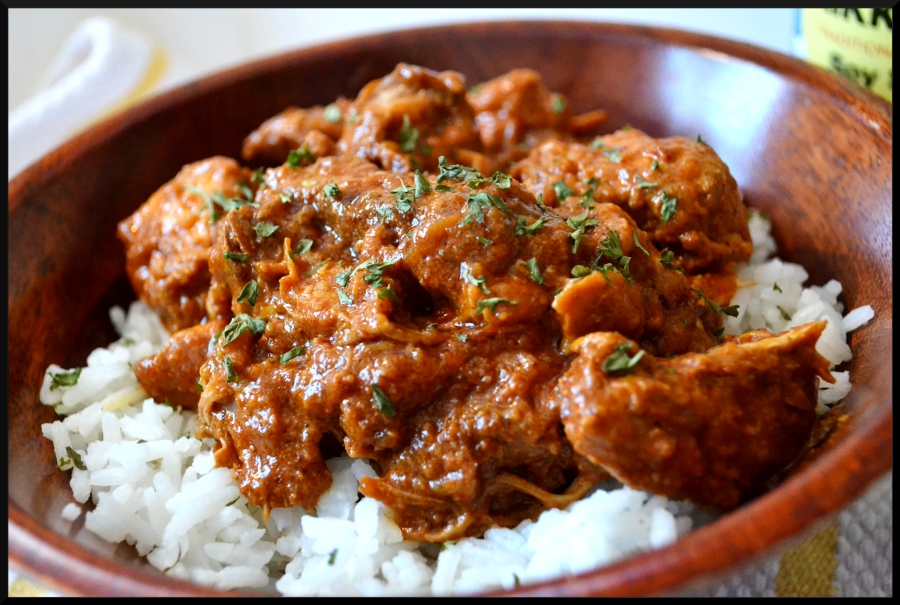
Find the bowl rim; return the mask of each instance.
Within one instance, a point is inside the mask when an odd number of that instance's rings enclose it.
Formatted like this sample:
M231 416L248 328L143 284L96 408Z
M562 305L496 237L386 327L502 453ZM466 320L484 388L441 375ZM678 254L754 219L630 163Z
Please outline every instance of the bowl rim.
M775 551L835 516L892 468L892 460L883 453L892 447L892 408L889 401L877 405L860 419L857 430L777 488L709 524L694 530L668 547L636 555L580 575L486 594L513 594L525 596L596 595L641 595L662 593L694 585ZM747 62L820 91L851 107L855 116L864 126L892 144L892 105L871 92L797 58L751 44L685 30L599 21L497 19L398 29L307 46L255 60L201 77L145 100L82 131L21 171L8 184L8 213L15 212L30 189L41 186L49 167L64 171L75 155L83 155L152 115L243 80L298 62L320 60L390 40L416 40L444 32L474 33L491 28L528 35L549 30L574 32L580 35L611 35L694 51L727 60ZM66 546L56 532L42 525L14 502L8 499L8 558L11 566L63 594L99 595L98 587L106 587L105 595L190 596L254 595L261 593L241 590L227 592L173 578L165 578L151 571L105 559L75 541ZM745 526L769 510L794 510L798 498L815 508L816 516L802 518L792 515L779 525L757 524L749 535ZM711 558L700 554L715 550L722 534L742 534L746 539ZM850 452L867 463L862 468L835 464Z

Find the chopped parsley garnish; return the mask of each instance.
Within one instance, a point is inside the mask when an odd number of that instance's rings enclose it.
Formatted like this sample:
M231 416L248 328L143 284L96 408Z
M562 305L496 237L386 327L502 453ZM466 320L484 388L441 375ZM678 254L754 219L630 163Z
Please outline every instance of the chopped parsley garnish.
M668 195L667 193L663 192L660 199L661 203L660 211L661 219L661 223L665 224L673 217L677 207L677 199Z
M342 271L335 277L335 281L339 286L344 287L348 286L350 276L353 271L349 268Z
M66 446L66 452L73 465L80 470L86 471L87 469L80 455L70 446Z
M702 145L709 145L702 139L700 134L698 134L696 138L696 142Z
M297 255L302 255L308 252L312 249L314 242L310 239L304 239L299 240L295 250Z
M468 268L464 266L462 273L464 279L470 284L478 288L485 294L489 294L491 293L486 284L486 277L484 276L477 277L473 276Z
M720 342L726 328L722 327L717 329L716 328L713 332L713 336L714 335L717 341L717 343Z
M285 162L290 168L294 168L302 164L311 163L316 159L307 145L304 144L300 149L290 151Z
M467 342L468 338L466 335L460 334L456 334L455 336L459 342L463 342L463 343Z
M562 179L561 179L551 185L555 192L559 201L562 202L573 194L572 190L568 187Z
M617 346L615 351L605 359L601 369L605 373L618 373L622 375L632 373L634 368L643 356L646 351L641 350L633 357L628 356L631 345L626 342Z
M137 444L140 444L147 443L147 440L143 439L139 439L137 442Z
M266 221L260 221L254 228L255 233L262 238L269 237L277 231L279 227L276 225Z
M474 195L469 195L467 198L468 211L466 216L461 223L461 226L467 226L474 220L480 223L484 224L484 209L493 206L506 213L512 213L499 197L489 193L482 192Z
M667 248L664 248L661 252L661 259L660 261L663 266L678 271L683 274L684 270L680 267L674 264L674 253Z
M604 143L599 139L601 138L595 138L590 145L592 148L597 149L601 149L605 147Z
M601 256L606 256L618 263L622 274L626 279L630 286L634 284L630 274L629 265L631 258L625 255L621 245L621 241L617 231L611 230L607 236L600 243L600 252Z
M480 236L478 236L477 239L482 245L487 246L493 244L493 240L488 239Z
M323 192L326 198L337 198L340 194L340 189L336 183L330 183L323 188Z
M519 304L517 302L501 298L490 298L481 300L477 303L476 314L482 314L485 309L489 309L493 313L498 305L503 303L513 305Z
M782 289L778 286L777 281L773 286L773 290L774 290L780 293L783 293Z
M199 377L198 377L195 382L196 385L198 389L198 391L202 393L204 389L202 384L200 381Z
M566 104L560 96L554 94L552 101L552 110L555 115L559 115L563 113L566 108Z
M434 186L434 191L443 192L447 192L452 191L452 187L446 185L440 184Z
M410 120L408 115L404 115L402 124L399 135L399 143L401 151L407 153L411 153L415 151L418 145L419 135L418 129L412 127Z
M517 223L515 229L515 234L518 236L529 235L533 235L536 233L546 224L547 220L542 218L539 219L530 225L525 225L526 218L520 215L517 219Z
M543 283L543 279L542 274L538 265L536 258L533 257L526 262L526 264L529 270L530 276L533 281L539 285Z
M383 287L379 287L377 290L377 299L382 300L391 299L395 301L400 301L397 295L390 285Z
M227 504L225 505L227 506L231 506L237 503L240 499L240 494L239 496Z
M737 317L739 307L738 305L734 305L724 308L719 306L709 299L704 293L699 290L692 288L692 291L699 295L699 297L705 301L714 312L721 313L733 317Z
M248 330L254 335L259 336L264 332L266 323L262 318L254 318L246 314L239 314L234 317L226 328L222 332L223 341L221 345L226 346L235 340L242 334Z
M222 215L215 209L218 205L222 210L226 212L237 209L243 206L259 207L257 203L252 202L252 192L248 189L242 191L246 196L249 191L249 199L230 198L226 197L221 191L210 193L189 185L185 185L185 190L201 197L204 201L201 209L205 209L209 213L211 223L215 223Z
M286 364L291 360L297 357L304 355L307 351L305 346L301 345L295 347L289 351L283 354L280 358L280 364Z
M226 383L232 383L237 381L237 378L233 363L229 355L224 357L223 363L226 373Z
M251 307L255 306L256 301L260 293L258 284L255 280L251 280L244 286L237 299L237 302L247 302Z
M571 249L573 254L577 253L578 248L583 238L585 231L588 227L596 226L599 224L596 218L588 218L590 212L586 212L579 216L567 218L565 221L568 226L573 229L573 233L569 234L568 238L571 244Z
M327 262L328 261L321 261L312 267L305 275L306 277L310 277L318 272Z
M395 201L398 210L402 213L408 212L412 209L412 205L415 199L414 195L416 190L413 187L400 185L402 186L390 192L395 196Z
M636 175L637 187L640 189L647 189L657 187L659 183L651 182L647 181L640 176L641 175Z
M50 391L53 391L59 388L73 386L77 383L83 368L77 368L77 369L67 373L55 373L57 374L50 373L51 381Z
M791 315L786 312L782 307L779 306L775 307L779 310L781 315L783 319L787 321L791 321L792 319Z
M503 189L510 189L512 180L510 176L504 173L498 171L493 174L490 179L498 188Z
M259 185L264 183L264 177L265 171L262 167L253 172L250 179L251 183Z
M330 566L334 565L338 551L338 549L336 548L330 552L329 555L327 563Z
M622 161L621 153L621 149L610 149L602 151L603 155L607 157L611 162L618 163Z
M377 213L381 216L384 222L385 222L391 219L393 215L393 210L390 206L384 205L380 205L375 208ZM412 233L408 233L407 236L409 237Z
M337 123L341 122L342 118L342 113L339 107L335 104L330 104L325 107L323 114L324 119L330 123Z
M396 261L377 263L373 258L362 263L353 270L354 273L362 269L367 270L368 274L362 278L368 283L368 284L375 288L380 288L384 287L382 280L384 270L393 265Z
M415 187L415 198L417 199L432 191L431 185L427 178L424 176L417 170L414 175Z
M548 211L548 209L543 200L543 196L539 193L536 197L536 202L539 208L544 211Z
M293 198L293 196L283 192L278 194L279 196L280 201L284 204L288 204L292 202Z
M387 396L377 384L372 384L371 386L377 408L381 413L385 414L388 418L392 418L396 416L396 412L390 400Z
M572 268L571 273L573 277L579 278L584 277L588 275L592 272L592 269L583 265L577 265Z
M659 170L660 167L657 159L654 159L652 163L651 162L650 170L653 171Z
M481 178L481 174L476 169L460 165L448 165L445 156L439 157L439 175L436 182L440 183L445 180L450 179L464 181L468 181Z
M639 241L638 234L637 236L637 231L633 231L633 239L635 244L637 248L644 252L645 255L649 257L650 253L643 247Z
M341 303L347 305L353 305L353 300L343 289L339 288L336 291L338 297Z

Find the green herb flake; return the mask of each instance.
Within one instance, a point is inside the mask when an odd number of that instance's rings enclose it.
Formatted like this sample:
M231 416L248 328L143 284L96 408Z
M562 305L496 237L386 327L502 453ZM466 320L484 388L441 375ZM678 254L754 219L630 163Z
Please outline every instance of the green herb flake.
M566 104L564 100L558 95L554 95L552 99L552 110L555 115L560 115L564 112L566 108Z
M336 124L341 122L342 118L342 113L340 109L336 104L332 103L325 107L323 114L325 120L330 123Z
M446 185L440 184L439 185L435 185L433 189L438 192L447 192L452 191L452 187Z
M247 302L252 307L254 306L260 293L258 284L255 280L251 280L244 286L237 299L237 302Z
M427 178L424 176L417 170L414 174L415 190L415 198L417 199L432 191L431 185Z
M59 388L73 386L77 383L83 368L76 368L78 369L65 373L55 373L57 374L50 373L51 381L50 391L53 391Z
M498 188L503 189L508 189L511 187L512 179L509 175L498 171L493 174L490 179Z
M592 269L583 265L577 265L572 268L571 273L573 277L580 278L584 277L588 275L592 272Z
M542 211L546 212L549 210L548 209L543 200L543 198L542 194L538 194L536 197L536 202L538 206Z
M253 228L258 237L264 238L269 237L277 231L279 227L276 225L266 221L261 221Z
M412 209L412 205L415 200L414 193L415 195L415 188L408 186L402 186L390 192L395 196L395 201L398 210L402 213L408 212Z
M692 288L692 291L696 293L699 297L705 301L714 312L721 313L733 317L737 317L739 307L738 305L734 305L724 308L720 307L708 298L704 293L699 290Z
M229 251L225 251L223 255L224 259L229 260L235 262L244 262L249 259L249 255L245 253L238 253Z
M195 382L196 385L199 392L203 393L204 388L201 382L200 381L199 377L198 377Z
M621 149L609 149L602 152L604 156L612 162L616 163L620 163L622 160L621 153Z
M529 268L530 277L535 283L539 284L543 284L543 277L540 269L537 262L536 258L533 257L527 261L525 265Z
M393 265L396 261L378 263L373 258L362 263L354 269L354 273L361 270L366 270L368 274L362 278L370 285L375 288L382 288L383 284L382 279L384 270Z
M700 134L698 134L696 138L696 141L698 144L705 145L709 146L708 145L702 138Z
M650 255L649 251L646 250L641 244L638 237L637 232L638 231L633 231L633 239L635 244L637 248L644 252L645 255L649 257Z
M491 298L487 299L483 299L478 302L476 308L476 314L482 314L485 309L489 309L494 314L496 307L500 304L504 304L514 305L518 304L517 301L513 301L501 298Z
M323 261L319 263L318 263L311 268L305 275L306 277L310 277L318 272L322 267L326 265L327 261Z
M384 205L378 205L375 209L378 214L382 217L382 221L385 222L389 221L393 215L393 210L390 206ZM407 233L407 237L411 237L411 232Z
M304 144L301 148L289 152L286 161L287 167L294 168L302 164L311 163L315 160L315 157L310 150L308 146Z
M516 236L533 235L536 233L547 223L546 219L541 218L530 225L525 225L526 218L520 215L517 219L517 223L515 227L515 232Z
M240 499L240 495L230 502L225 505L227 506L231 506L237 503Z
M337 198L340 194L340 190L339 186L335 183L330 183L323 188L323 193L326 198Z
M237 381L237 377L232 360L231 360L230 356L226 356L223 361L223 363L226 373L226 383L233 383Z
M466 182L483 177L476 169L460 165L448 165L445 156L439 157L439 175L436 182L440 183L445 180L450 179Z
M390 400L387 396L377 384L373 384L371 385L376 405L378 410L389 418L392 418L396 416L396 412Z
M353 271L349 268L342 271L335 277L335 281L339 286L344 287L348 286L350 276Z
M655 171L660 169L660 166L657 159L654 159L652 163L651 164L650 169L651 171Z
M481 244L485 246L489 246L493 244L493 240L488 239L480 236L478 236L477 239Z
M600 255L605 256L617 262L623 275L626 279L629 285L633 285L633 281L631 277L629 267L630 261L630 257L624 255L624 253L619 235L617 231L611 230L607 236L600 243Z
M336 291L338 297L341 303L348 306L353 304L353 300L343 289L339 288Z
M390 299L399 302L399 299L396 293L390 285L383 287L379 287L377 290L377 299L382 300Z
M783 293L782 289L778 286L777 282L773 284L773 290L774 290L780 293Z
M327 562L329 566L333 566L335 562L338 551L338 549L336 548L330 552Z
M265 171L262 167L252 172L250 180L252 184L260 185L264 183L264 179Z
M551 185L555 192L559 201L561 202L573 195L572 191L565 183L562 179L561 179Z
M717 341L717 343L720 342L726 328L722 327L713 331L713 335L714 335Z
M661 205L660 208L661 223L666 224L674 216L677 206L677 199L668 195L667 193L663 192L660 198Z
M473 220L483 224L484 222L484 209L493 206L506 213L510 214L512 213L499 197L489 193L482 192L467 197L467 206L468 208L466 216L460 224L463 227L471 224Z
M590 145L592 148L597 149L603 149L605 146L603 142L600 138L595 138Z
M617 346L615 352L608 356L604 361L601 369L605 373L617 373L623 375L632 373L634 368L643 356L646 351L641 350L633 357L628 356L632 345L624 343Z
M280 356L280 364L286 364L291 360L295 358L306 354L307 350L305 346L301 345L293 348L289 351Z
M313 240L304 238L299 240L295 249L297 255L301 256L305 254L311 250L314 244Z
M573 233L569 234L568 238L571 244L571 250L573 254L576 254L587 228L599 225L597 219L589 218L589 212L586 212L579 216L570 217L565 220L566 224L573 229Z
M399 145L402 152L411 153L415 151L418 145L419 135L418 129L412 127L409 116L408 115L404 115L402 124L399 135Z
M76 468L85 472L87 469L79 453L70 446L66 446L66 451L71 461Z
M466 335L460 334L456 334L455 336L458 341L464 343L468 341L468 337Z
M653 188L658 186L658 183L652 182L647 181L640 176L641 175L636 175L635 178L637 182L637 188L642 189L648 189Z
M779 306L775 307L779 310L781 315L783 319L787 321L791 321L792 319L791 315L786 312L782 307Z
M139 439L137 442L137 444L142 444L147 443L147 440L143 439Z
M484 293L489 294L491 293L486 284L486 277L484 276L476 277L472 275L468 268L463 268L462 275L465 280L470 284L476 287Z
M661 259L660 261L663 266L670 269L673 269L683 274L684 270L680 267L674 264L674 252L670 251L668 248L664 248L661 252Z
M254 318L244 313L236 315L222 332L223 341L221 346L226 346L238 338L240 335L249 330L254 335L259 336L264 332L266 323L262 318Z

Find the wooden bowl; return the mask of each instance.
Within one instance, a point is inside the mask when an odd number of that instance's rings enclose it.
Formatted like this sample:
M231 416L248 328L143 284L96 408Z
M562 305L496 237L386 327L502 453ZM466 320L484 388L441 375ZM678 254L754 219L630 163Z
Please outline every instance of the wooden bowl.
M38 403L39 385L48 364L82 365L89 349L113 340L106 309L133 297L123 277L124 256L114 228L185 164L217 154L238 158L243 137L261 122L286 107L328 103L340 95L353 97L364 83L389 73L399 61L462 72L472 84L522 66L539 70L549 89L566 93L576 113L602 107L609 112L609 130L630 124L656 136L701 136L725 159L750 205L770 215L782 257L806 266L815 285L834 277L843 283L846 308L869 304L876 310L874 320L851 335L853 391L843 404L851 422L831 436L821 453L767 494L661 550L643 554L581 576L522 588L518 595L639 595L683 590L774 550L833 516L891 468L892 268L892 116L890 106L862 89L797 60L745 44L671 30L596 23L496 22L411 30L332 43L263 60L188 84L107 120L41 159L9 184L9 307L8 324L9 562L60 592L85 595L218 595L218 591L167 578L139 559L128 546L113 546L61 520L59 512L71 499L67 474L56 468L51 442L41 436L40 424L54 419L53 410Z

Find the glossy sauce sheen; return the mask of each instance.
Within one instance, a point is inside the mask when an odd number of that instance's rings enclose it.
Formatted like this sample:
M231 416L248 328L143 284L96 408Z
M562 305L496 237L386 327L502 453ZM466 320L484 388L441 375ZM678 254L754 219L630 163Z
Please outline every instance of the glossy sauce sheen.
M250 165L279 164L256 177L232 159L215 157L187 166L120 227L129 276L139 296L160 315L173 336L161 353L136 365L137 378L155 398L199 409L201 435L217 439L216 464L232 468L245 496L265 510L298 504L310 510L332 482L324 460L341 452L373 461L380 477L363 479L359 491L385 503L408 539L445 541L534 518L545 508L569 504L610 474L628 484L664 495L731 508L760 491L770 476L792 461L809 436L815 417L816 375L828 379L827 364L813 349L824 324L806 325L776 337L763 331L719 342L720 313L735 291L733 264L749 259L752 248L737 184L713 150L702 142L679 138L653 139L636 130L591 137L604 118L601 110L574 117L564 98L546 90L535 72L520 69L466 91L461 75L400 64L393 73L364 87L357 98L310 109L291 108L263 124L245 140L244 158Z

